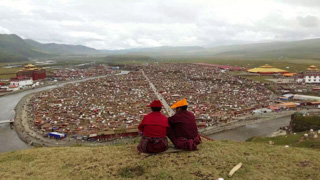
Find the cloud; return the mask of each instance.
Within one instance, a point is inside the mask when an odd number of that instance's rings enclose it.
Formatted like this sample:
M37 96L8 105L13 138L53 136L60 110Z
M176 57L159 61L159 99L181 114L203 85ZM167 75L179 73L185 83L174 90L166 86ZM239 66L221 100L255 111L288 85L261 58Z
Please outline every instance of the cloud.
M7 29L0 26L0 33L3 34L10 34L10 31Z
M317 27L319 26L319 22L320 22L319 18L315 16L313 16L307 15L309 16L301 17L302 16L297 17L297 19L299 23L302 27L306 27L310 28Z
M79 0L0 0L0 33L14 33L24 37L46 43L51 42L69 44L79 44L101 49L117 49L141 47L168 46L208 46L229 44L303 39L313 37L320 37L319 25L320 11L320 1L306 1L294 0L290 1L278 0L265 1L261 0L244 0L240 1L228 0L193 0L189 1L177 0L173 1L169 0L127 0L117 1L97 0L93 1Z

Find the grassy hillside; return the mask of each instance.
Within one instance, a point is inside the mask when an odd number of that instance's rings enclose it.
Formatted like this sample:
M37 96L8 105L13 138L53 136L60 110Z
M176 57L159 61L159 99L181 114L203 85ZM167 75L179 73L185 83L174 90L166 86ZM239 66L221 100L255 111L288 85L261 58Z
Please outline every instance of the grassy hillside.
M11 62L18 62L27 61L28 59L28 58L17 55L12 55L8 54L5 52L1 50L0 51L0 63Z
M259 43L253 44L235 45L215 47L207 50L213 55L223 57L227 56L230 58L276 58L280 59L293 58L318 59L320 54L320 39L310 39L306 40L287 42L281 42Z
M209 142L207 141L200 145L198 151L190 152L184 152L146 156L138 154L136 150L136 144L127 145L92 147L71 147L49 148L38 148L0 154L0 179L122 179L126 178L145 179L216 179L220 177L227 179L228 172L239 162L243 163L242 168L236 172L232 179L256 180L271 179L320 179L320 160L319 151L310 149L298 148L286 148L282 146L271 146L257 143L217 142Z
M43 52L30 45L23 40L23 39L16 35L12 34L9 35L5 34L0 34L0 52L3 52L0 54L4 54L17 57L31 58L38 57L45 57L49 56L49 54L45 52Z
M64 55L73 54L91 54L98 53L100 52L95 49L80 45L72 45L62 44L50 43L46 44L40 43L30 39L26 39L25 42L43 51L48 52L52 54Z
M97 50L83 46L79 45L70 45L50 43L48 44L42 44L32 40L25 40L18 36L14 34L0 34L0 62L13 62L26 61L30 58L52 57L56 55L77 54L87 54L100 53Z

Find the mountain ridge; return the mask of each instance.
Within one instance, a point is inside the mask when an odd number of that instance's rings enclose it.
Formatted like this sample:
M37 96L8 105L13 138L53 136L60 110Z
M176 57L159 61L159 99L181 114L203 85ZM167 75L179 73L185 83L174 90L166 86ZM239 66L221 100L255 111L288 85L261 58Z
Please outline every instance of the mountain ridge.
M40 43L31 39L25 39L24 41L33 46L41 50L48 52L52 54L66 55L71 54L90 54L99 53L99 51L93 48L91 48L81 45L70 45L66 44L48 43Z
M234 59L241 59L245 58L252 59L284 59L288 58L309 59L320 59L320 38L310 39L295 41L282 41L261 43L241 44L223 46L219 46L212 48L206 48L199 46L165 46L141 48L133 48L117 50L101 50L81 45L75 45L51 43L41 43L31 39L23 39L17 35L13 34L0 34L0 62L21 61L30 58L39 58L70 55L88 55L111 56L115 55L138 56L161 57L177 57L186 58L207 57L215 59L223 58Z

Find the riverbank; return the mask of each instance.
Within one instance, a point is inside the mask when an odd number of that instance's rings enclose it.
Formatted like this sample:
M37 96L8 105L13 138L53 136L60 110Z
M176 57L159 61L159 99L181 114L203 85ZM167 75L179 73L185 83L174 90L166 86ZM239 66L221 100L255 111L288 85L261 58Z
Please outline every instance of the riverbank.
M250 115L239 117L235 120L231 121L231 122L215 126L208 127L203 129L200 129L199 132L207 136L213 135L213 134L228 130L234 129L243 126L256 124L280 118L289 117L294 113L298 111L292 110L289 111L275 112L267 113L259 115ZM319 112L320 110L320 109L311 109L307 110L303 109L299 111L308 112Z
M28 122L28 111L27 111L30 100L32 98L33 94L28 94L21 99L15 108L15 113L16 111L15 117L14 128L17 134L22 141L29 145L42 146L49 146L53 143L48 143L47 140L40 136L35 132L31 130L29 125Z
M36 89L45 87L55 85L59 83L64 83L62 82L53 82L49 83L41 85L31 88L25 88L21 90L14 91L2 93L0 93L0 97L2 97L15 94L21 93L27 91Z

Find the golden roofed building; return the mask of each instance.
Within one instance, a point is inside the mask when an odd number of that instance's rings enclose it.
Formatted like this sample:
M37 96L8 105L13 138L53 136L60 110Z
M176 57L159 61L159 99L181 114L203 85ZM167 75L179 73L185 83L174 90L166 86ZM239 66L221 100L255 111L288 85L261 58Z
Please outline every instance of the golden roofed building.
M309 66L310 67L306 70L311 71L318 71L317 67L314 65L313 65Z
M267 64L266 64L262 66L260 66L260 67L247 70L247 72L252 73L267 74L276 74L280 73L283 74L288 73L288 71L276 68Z
M30 64L27 65L23 67L25 68L21 68L17 73L16 76L19 77L32 77L33 80L37 80L46 78L46 70L43 68L39 68L34 65Z

